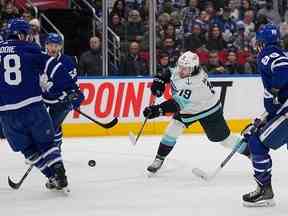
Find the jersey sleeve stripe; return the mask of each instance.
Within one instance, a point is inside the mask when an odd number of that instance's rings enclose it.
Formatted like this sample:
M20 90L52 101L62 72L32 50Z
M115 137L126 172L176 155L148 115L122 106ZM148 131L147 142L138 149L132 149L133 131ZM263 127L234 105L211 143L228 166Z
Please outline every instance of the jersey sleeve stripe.
M53 69L51 73L50 78L53 79L54 75L59 67L63 64L59 62Z
M274 68L281 66L288 65L288 57L280 57L276 59L271 63L271 69L273 72Z
M42 101L42 96L38 96L34 97L31 97L18 103L12 104L7 104L3 106L0 106L0 111L3 111L16 110L31 104L34 103Z
M54 58L55 57L50 57L47 61L45 65L44 73L48 74L47 73L48 67L51 62Z

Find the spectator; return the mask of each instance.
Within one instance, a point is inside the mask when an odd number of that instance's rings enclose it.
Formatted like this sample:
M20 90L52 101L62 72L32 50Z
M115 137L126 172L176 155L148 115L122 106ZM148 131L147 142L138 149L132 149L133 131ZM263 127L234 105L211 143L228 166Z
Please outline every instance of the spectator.
M254 74L258 73L257 72L257 68L256 63L257 54L254 52L252 52L247 58L245 63L244 65L244 69L245 73Z
M227 56L227 61L225 63L225 71L227 71L227 73L231 74L235 74L244 73L244 69L243 65L240 65L237 60L237 54L235 50L229 50Z
M208 38L206 48L211 51L211 50L215 50L219 51L224 49L225 47L226 49L226 43L223 38L222 35L221 31L218 25L214 24L211 28L209 34L208 33Z
M178 39L176 35L176 30L174 25L169 23L169 24L164 27L164 31L163 34L165 35L162 35L162 39L167 38L165 37L173 38L175 42L175 46L179 48L180 48L182 44L180 40L179 41L179 37Z
M205 64L206 69L209 74L222 74L226 73L225 69L222 63L220 62L218 52L217 50L213 50L209 52L209 55L207 64Z
M31 25L31 29L32 37L33 41L36 43L43 49L45 48L46 37L47 36L41 33L40 32L40 23L38 19L35 18L33 19L28 23Z
M188 49L193 52L193 48L194 49L202 46L207 43L206 42L205 36L202 31L201 26L197 23L195 23L192 27L191 33L184 38L184 46L187 50Z
M113 5L112 9L111 14L118 14L120 16L121 22L124 22L125 21L127 17L127 13L126 2L125 0L116 0Z
M175 46L175 42L173 38L169 37L166 37L163 41L162 47L161 51L169 54L169 59L170 63L169 63L171 67L175 66L178 58L179 58L180 54L180 53L179 49Z
M237 24L239 26L243 26L244 28L244 35L247 39L248 41L252 39L254 37L255 33L255 25L253 21L254 21L254 12L253 10L249 10L245 12L243 20L238 21Z
M121 40L122 40L126 39L124 37L124 26L121 22L121 19L119 15L115 13L116 14L111 14L110 21L110 28L119 36Z
M241 3L239 13L239 19L242 20L244 19L244 16L245 12L249 10L253 10L251 1L249 0L242 0Z
M7 22L8 20L19 17L19 14L17 9L14 5L12 1L8 1L8 3L7 1L5 6L4 4L4 7L2 15L2 19Z
M276 0L272 1L266 1L266 3L265 7L259 10L257 14L257 16L262 15L264 15L275 24L278 25L280 24L281 20L281 18L279 12L278 5L278 1L274 1Z
M198 4L198 0L189 0L188 3L187 7L183 8L182 12L181 13L182 18L183 22L183 25L184 33L189 32L194 21L199 15L199 9L197 8Z
M140 45L138 42L134 41L135 42L131 42L129 46L129 50L127 55L122 61L120 65L120 71L121 75L130 76L142 76L149 75L149 72L147 63L141 58L140 53Z
M135 10L131 10L128 15L128 21L125 25L124 30L125 28L125 37L126 37L128 41L141 41L144 35L144 28L141 17L139 11Z
M163 72L171 70L168 68L170 67L169 62L169 54L165 52L160 52L159 55L159 60L157 66L157 74L160 73L158 74L163 74Z
M206 10L202 10L200 13L200 15L196 20L196 22L200 24L201 25L201 29L202 29L204 33L208 32L210 27L210 18L211 18L209 14L208 14Z
M90 44L89 42L90 48L91 49L87 51L82 54L79 61L79 75L82 76L102 76L102 60L101 43L100 39L97 37L95 36L90 38Z

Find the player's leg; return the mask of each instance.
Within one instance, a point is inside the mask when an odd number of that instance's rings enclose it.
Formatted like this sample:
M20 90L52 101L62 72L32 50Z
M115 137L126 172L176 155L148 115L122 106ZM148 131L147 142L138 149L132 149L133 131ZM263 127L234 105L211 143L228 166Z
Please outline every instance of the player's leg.
M7 140L13 151L22 153L26 159L28 163L33 164L48 178L52 177L52 174L49 168L43 167L45 163L39 156L40 155L37 149L33 144L33 141L30 135L29 127L27 127L25 123L29 120L29 115L33 115L33 113L22 111L15 111L11 112L4 113L6 114L2 116L2 126L7 138Z
M0 120L0 139L5 139L5 137L2 124Z
M254 176L256 181L258 185L256 191L243 195L244 206L270 206L275 204L273 199L274 195L271 184L271 180L272 162L271 158L269 154L269 149L271 148L275 150L277 149L287 142L288 138L288 120L286 116L281 115L274 118L267 123L260 131L256 131L250 134L245 134L251 151L253 168L254 168Z
M54 140L55 144L60 147L60 151L61 150L62 140L63 137L62 128L61 126L64 120L70 111L71 109L70 107L64 106L60 104L56 104L54 105L50 105L49 108L49 114L52 120L55 131Z
M176 143L177 138L181 135L183 130L185 126L183 123L175 119L172 119L167 127L162 139L158 148L157 154L153 162L147 169L149 172L154 173L158 171L161 167L165 159L172 150L174 146Z
M238 147L238 145L242 145L237 149L237 152L244 155L249 157L250 154L247 142L244 142L241 137L231 134L231 132L228 126L226 121L223 116L223 112L222 109L220 109L206 117L199 120L199 121L205 132L205 133L210 141L214 142L218 142L224 147L228 148L233 149Z
M34 111L35 121L31 129L31 133L35 146L37 146L38 152L40 153L40 157L44 160L45 164L42 166L50 168L58 190L67 187L68 183L63 162L61 153L58 146L53 142L54 136L54 129L52 121L49 115L44 106L40 106Z

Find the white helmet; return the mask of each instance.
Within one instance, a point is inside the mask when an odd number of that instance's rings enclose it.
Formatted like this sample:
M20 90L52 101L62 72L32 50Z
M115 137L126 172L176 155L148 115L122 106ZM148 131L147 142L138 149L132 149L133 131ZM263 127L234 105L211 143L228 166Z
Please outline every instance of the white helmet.
M198 55L190 51L188 51L184 53L179 57L177 64L178 66L183 67L189 67L193 69L196 65L197 68L199 65L199 59Z
M190 51L187 51L179 57L177 64L177 72L178 72L180 77L184 78L188 76L192 76L198 74L199 72L199 59L198 55Z

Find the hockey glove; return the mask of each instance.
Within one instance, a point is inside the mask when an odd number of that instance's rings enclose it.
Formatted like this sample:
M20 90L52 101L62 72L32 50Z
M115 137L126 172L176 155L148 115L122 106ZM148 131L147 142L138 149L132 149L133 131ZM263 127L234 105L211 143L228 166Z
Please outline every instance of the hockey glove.
M160 116L161 115L163 115L163 110L160 105L152 105L147 107L146 107L143 112L144 117L150 119L156 118Z
M258 118L254 119L253 123L248 124L241 132L241 136L242 135L245 137L250 136L254 134L260 133L262 129L265 125L267 123L266 118L267 116L262 118Z
M81 103L84 99L84 95L81 91L77 89L78 90L73 90L72 92L68 94L67 98L70 104L72 105L73 109L76 109L80 107Z
M160 97L162 96L165 90L165 81L159 77L156 76L153 80L153 82L151 86L151 92L153 96Z

